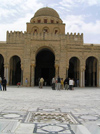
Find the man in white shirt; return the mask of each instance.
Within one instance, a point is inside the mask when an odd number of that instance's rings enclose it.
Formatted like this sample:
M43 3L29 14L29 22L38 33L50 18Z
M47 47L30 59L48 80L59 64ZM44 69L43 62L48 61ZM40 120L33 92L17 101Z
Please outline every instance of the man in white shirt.
M74 83L73 79L69 79L69 89L72 90Z

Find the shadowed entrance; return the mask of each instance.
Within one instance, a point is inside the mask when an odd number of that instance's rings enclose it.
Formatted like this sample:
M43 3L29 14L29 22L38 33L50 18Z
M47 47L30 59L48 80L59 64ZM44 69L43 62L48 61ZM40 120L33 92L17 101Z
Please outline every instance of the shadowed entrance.
M0 53L0 75L3 79L4 75L4 59L2 55Z
M54 65L55 57L53 53L48 49L44 48L46 49L42 49L41 52L40 50L36 57L36 61L35 76L35 85L38 85L39 79L39 78L43 77L45 82L47 83L45 84L49 86L50 84L51 86L51 81L52 79L55 75L55 70Z
M91 87L93 86L93 87L97 86L97 59L96 58L91 56L92 57L88 57L86 61L86 65L85 76L85 86L86 86L89 87L87 86Z
M69 78L73 78L75 82L75 86L77 86L77 80L79 80L79 72L80 62L78 58L76 57L72 57L69 62L69 66L68 75Z
M21 82L21 64L20 66L21 62L21 61L19 57L17 56L13 56L10 60L10 79L9 84L11 85L15 85L19 82Z

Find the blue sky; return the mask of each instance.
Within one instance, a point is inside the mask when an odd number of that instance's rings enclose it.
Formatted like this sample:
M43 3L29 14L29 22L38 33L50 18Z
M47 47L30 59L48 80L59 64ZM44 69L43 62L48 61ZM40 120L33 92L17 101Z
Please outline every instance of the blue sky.
M67 32L72 33L76 32L77 33L83 33L84 35L84 43L100 44L100 0L0 0L0 41L6 41L6 31L26 31L26 22L30 22L30 20L34 15L35 12L39 9L47 6L52 8L56 10L60 16L60 17L66 25L65 35Z

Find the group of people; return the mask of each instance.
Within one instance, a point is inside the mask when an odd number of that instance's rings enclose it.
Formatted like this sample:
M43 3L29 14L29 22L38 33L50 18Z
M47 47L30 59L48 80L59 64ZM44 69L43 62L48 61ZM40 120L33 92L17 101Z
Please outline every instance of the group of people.
M72 90L74 89L74 84L75 84L74 80L70 78L66 78L64 81L62 77L61 79L58 75L58 78L54 78L56 77L52 78L52 89L55 90L55 89L60 90L62 89L69 90L67 89Z
M58 89L57 90L65 89L66 90L70 89L68 90L73 90L74 88L74 84L75 84L74 80L70 78L66 78L64 81L62 77L61 79L58 75L58 78L54 78L56 77L52 78L52 89L54 90ZM39 84L39 88L43 88L43 83L45 86L45 83L43 77L42 77L38 79Z
M8 90L6 88L7 81L4 76L3 80L0 75L0 91L2 91L2 85L3 87L3 91L4 91Z

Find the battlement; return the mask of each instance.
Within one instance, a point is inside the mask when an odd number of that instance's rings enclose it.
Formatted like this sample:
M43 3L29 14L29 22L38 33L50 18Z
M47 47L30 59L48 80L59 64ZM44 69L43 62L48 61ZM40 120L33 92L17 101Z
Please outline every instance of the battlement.
M24 33L21 31L13 31L15 32L9 31L11 32L7 31L7 43L23 43L24 39Z
M69 31L66 35L67 39L70 40L79 41L83 41L83 33L80 34L80 33L75 34L77 33L70 33L69 35Z

